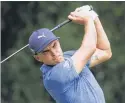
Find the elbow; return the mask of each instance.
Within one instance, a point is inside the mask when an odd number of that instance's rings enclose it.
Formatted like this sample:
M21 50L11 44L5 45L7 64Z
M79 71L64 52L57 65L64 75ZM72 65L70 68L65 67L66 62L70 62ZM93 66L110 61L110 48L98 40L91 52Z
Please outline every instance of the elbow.
M107 59L111 59L112 55L112 53L111 49L107 51Z
M112 52L110 52L109 55L109 60L112 56Z

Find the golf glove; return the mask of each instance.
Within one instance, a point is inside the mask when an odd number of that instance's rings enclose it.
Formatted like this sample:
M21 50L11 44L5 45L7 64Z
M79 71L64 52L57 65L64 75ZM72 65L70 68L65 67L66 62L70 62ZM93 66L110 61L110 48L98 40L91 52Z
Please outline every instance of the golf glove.
M97 16L98 18L98 14L93 10L92 6L86 5L84 6L78 8L77 7L75 11L77 12L81 11L86 12L90 12L90 15L94 21Z
M92 10L90 11L89 11L92 18L93 20L97 19L95 18L99 16L98 15L94 10Z
M92 6L87 5L83 6L78 8L77 7L75 11L77 12L82 11L89 11L93 8L91 7Z

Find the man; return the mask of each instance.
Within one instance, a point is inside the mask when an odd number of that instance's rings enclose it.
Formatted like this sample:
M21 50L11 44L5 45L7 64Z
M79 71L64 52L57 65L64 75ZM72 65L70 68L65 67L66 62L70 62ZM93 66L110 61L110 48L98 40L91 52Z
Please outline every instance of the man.
M30 49L34 52L34 58L38 61L43 63L43 64L40 69L43 73L43 82L45 87L48 92L53 98L57 103L105 103L104 95L103 92L89 68L101 63L111 58L112 53L111 52L110 44L100 21L96 13L97 12L84 10L84 6L83 6L70 13L68 17L70 19L74 22L79 24L84 25L85 32L81 45L77 51L68 51L63 53L58 39L49 29L43 28L45 29L40 29L32 33L32 34L29 39L29 45Z

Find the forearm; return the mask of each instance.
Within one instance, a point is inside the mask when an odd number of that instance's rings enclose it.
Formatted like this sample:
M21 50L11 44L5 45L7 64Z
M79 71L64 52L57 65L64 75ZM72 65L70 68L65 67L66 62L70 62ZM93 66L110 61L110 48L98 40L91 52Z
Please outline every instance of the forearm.
M85 34L83 38L82 45L82 46L87 47L92 47L90 46L95 47L96 47L97 41L97 35L95 26L93 21L92 20L88 20L90 21L85 25Z
M82 43L80 47L71 58L72 58L75 69L76 67L76 72L79 73L83 70L83 68L87 62L91 57L95 51L96 49L96 40L97 36L95 26L93 20L88 20L90 21L86 23L88 24L83 25L85 26L85 35L84 35Z
M110 43L106 34L99 19L100 18L96 17L95 21L94 21L96 29L97 35L97 43L96 47L99 49L104 50L110 50Z

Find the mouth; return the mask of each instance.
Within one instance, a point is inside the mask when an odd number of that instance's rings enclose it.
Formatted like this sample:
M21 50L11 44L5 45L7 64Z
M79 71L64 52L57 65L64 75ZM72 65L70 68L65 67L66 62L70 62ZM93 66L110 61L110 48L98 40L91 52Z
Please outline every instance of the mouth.
M63 60L63 56L61 55L58 56L53 59L53 60L57 62L59 62Z

